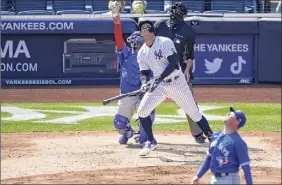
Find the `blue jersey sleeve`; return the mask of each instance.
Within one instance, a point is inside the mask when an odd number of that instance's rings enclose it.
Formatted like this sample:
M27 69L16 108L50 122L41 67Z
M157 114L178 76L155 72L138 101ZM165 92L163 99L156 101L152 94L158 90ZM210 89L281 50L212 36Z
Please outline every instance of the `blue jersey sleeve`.
M203 175L209 170L211 162L211 158L208 154L205 159L198 172L197 171L197 176L198 178L202 178Z
M216 132L212 134L211 138L211 142L207 151L207 154L204 161L201 166L197 173L197 175L199 178L203 178L202 177L210 168L212 155L211 153L211 149L212 145L216 144L213 142L212 142L215 138L216 137L220 134L220 132Z
M246 183L248 185L254 184L253 183L251 171L250 165L245 165L243 166L242 167L242 168L244 172Z
M249 165L250 163L250 159L249 157L247 144L242 140L241 139L237 141L236 140L235 146L235 150L239 163L240 167L242 167L246 165Z
M121 50L119 50L118 48L117 53L118 62L121 64L124 60L128 58L130 50L129 49L125 44Z

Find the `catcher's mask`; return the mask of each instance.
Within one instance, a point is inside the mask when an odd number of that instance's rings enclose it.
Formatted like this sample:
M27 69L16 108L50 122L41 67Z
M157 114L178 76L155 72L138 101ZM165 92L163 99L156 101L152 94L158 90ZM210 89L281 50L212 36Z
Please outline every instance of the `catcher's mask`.
M173 26L175 24L181 23L184 19L184 15L187 15L188 11L186 6L180 2L175 2L177 3L174 3L171 7L169 11L170 16L169 21L169 26Z
M144 43L145 42L143 37L140 32L141 31L136 31L130 35L127 39L127 41L131 46L134 49L140 48Z

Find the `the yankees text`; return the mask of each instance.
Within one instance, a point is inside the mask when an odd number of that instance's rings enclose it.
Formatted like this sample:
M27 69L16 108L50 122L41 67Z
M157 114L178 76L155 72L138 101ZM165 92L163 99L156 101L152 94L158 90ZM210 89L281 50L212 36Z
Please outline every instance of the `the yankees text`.
M195 44L194 49L195 51L204 52L206 51L211 52L248 52L248 45L246 44Z

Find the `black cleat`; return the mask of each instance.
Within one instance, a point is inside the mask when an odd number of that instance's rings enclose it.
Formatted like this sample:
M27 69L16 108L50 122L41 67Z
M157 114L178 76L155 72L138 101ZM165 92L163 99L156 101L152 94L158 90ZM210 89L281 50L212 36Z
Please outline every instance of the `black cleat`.
M194 135L195 142L199 144L201 144L205 143L206 137L202 135L197 136L195 137Z

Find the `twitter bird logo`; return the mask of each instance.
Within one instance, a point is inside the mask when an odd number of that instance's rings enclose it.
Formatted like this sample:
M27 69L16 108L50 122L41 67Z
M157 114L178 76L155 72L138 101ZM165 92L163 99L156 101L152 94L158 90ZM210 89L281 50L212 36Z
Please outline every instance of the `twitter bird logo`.
M205 64L207 71L204 72L208 74L213 74L217 72L220 68L223 61L223 60L219 58L216 58L212 61L214 62L211 62L205 59Z

